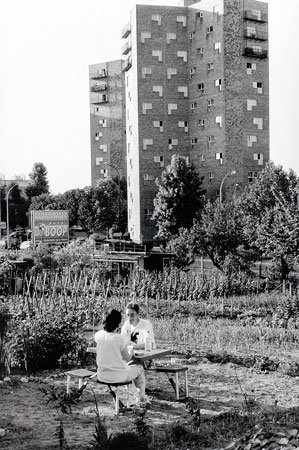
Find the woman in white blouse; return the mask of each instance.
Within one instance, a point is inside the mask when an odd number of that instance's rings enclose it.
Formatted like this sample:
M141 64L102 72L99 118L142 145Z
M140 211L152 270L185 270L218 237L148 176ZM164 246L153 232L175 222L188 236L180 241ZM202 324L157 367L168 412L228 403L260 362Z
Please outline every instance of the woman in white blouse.
M96 348L97 374L99 380L113 383L131 381L132 379L139 393L140 404L145 401L145 379L143 366L140 364L129 363L132 358L127 349L128 341L119 332L119 328L121 321L121 313L113 308L107 315L103 323L103 330L98 331L95 335Z

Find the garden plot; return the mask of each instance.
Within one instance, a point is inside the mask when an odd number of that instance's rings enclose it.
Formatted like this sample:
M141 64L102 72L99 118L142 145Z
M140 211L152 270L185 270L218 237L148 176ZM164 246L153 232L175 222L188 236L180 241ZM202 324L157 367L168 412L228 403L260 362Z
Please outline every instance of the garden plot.
M201 425L205 431L205 438L194 447L199 449L212 448L217 449L226 445L238 430L238 421L224 433L214 425L209 426L210 421L230 412L246 411L246 400L256 407L260 405L264 414L269 413L274 415L283 411L286 416L292 408L299 408L299 387L298 378L290 377L277 372L264 373L257 370L231 364L215 364L201 358L183 361L189 365L189 377L190 395L192 399L200 402L201 416ZM16 376L0 384L1 411L0 416L1 429L5 429L5 436L0 438L0 449L13 450L19 449L26 450L59 449L57 430L59 423L58 416L55 410L50 404L46 404L41 389L46 389L53 385L64 389L66 382L65 377L56 372L48 372L28 379ZM192 418L184 402L175 402L173 392L167 378L153 373L147 373L148 394L152 399L152 404L146 413L145 422L152 428L157 440L171 424L178 422L184 425L192 425ZM72 409L72 413L64 416L63 420L64 424L65 439L70 449L87 449L95 430L95 406L93 392L86 388L82 397ZM103 386L95 390L100 414L105 417L109 432L114 433L134 429L137 415L133 412L128 412L118 417L114 417L114 409L110 395ZM297 424L289 422L290 427L293 428ZM163 448L176 448L164 446Z

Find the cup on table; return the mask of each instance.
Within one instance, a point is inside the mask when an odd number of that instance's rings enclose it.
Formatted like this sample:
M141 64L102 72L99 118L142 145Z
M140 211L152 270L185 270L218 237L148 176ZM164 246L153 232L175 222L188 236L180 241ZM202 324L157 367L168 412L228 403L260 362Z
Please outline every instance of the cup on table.
M129 355L132 356L134 355L134 349L133 345L128 345L127 348Z

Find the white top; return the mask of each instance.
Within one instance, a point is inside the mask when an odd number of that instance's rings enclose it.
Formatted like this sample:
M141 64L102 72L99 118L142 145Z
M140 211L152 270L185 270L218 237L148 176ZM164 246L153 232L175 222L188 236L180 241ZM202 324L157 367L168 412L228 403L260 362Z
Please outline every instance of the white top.
M130 339L131 333L136 333L137 335L137 344L145 344L145 339L148 334L153 345L153 348L156 348L154 333L153 328L151 322L145 319L139 319L138 325L134 326L130 324L129 320L126 320L123 326L122 325L121 334L125 336L126 336L126 341L128 345L130 343Z
M122 382L128 380L128 375L129 367L127 363L131 358L127 350L127 343L123 336L118 333L112 332L108 332L104 330L100 330L95 334L96 350L97 372L99 380L114 382Z

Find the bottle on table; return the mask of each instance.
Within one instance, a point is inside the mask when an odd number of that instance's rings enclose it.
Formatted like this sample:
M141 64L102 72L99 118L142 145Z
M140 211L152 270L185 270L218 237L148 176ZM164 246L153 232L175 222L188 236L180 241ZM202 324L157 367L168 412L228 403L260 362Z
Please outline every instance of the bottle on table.
M145 339L145 350L146 352L150 352L152 348L152 344L149 330L146 334Z

